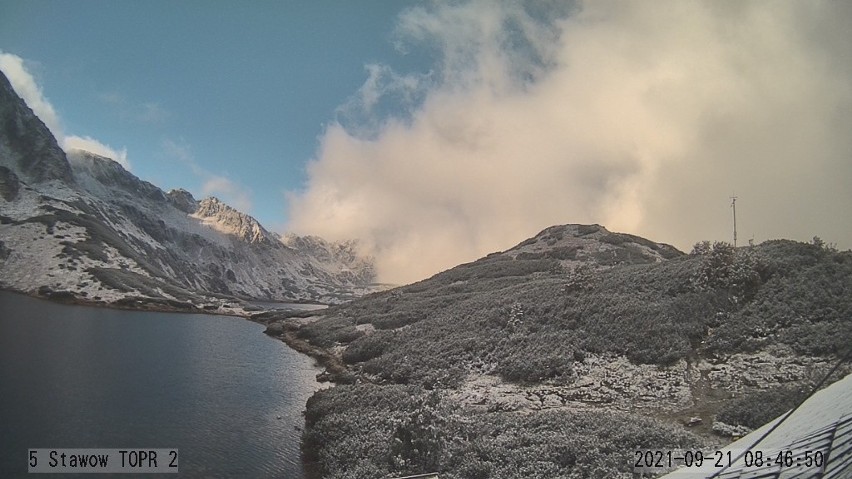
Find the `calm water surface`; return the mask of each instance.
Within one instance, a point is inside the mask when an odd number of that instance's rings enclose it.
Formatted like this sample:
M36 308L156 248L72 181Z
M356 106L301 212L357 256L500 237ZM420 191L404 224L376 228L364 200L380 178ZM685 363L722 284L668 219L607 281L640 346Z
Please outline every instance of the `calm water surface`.
M234 317L121 311L98 308L61 305L0 291L0 477L25 477L27 448L179 448L181 477L304 477L299 447L305 401L319 386L314 377L320 371L311 360L263 334L263 326Z

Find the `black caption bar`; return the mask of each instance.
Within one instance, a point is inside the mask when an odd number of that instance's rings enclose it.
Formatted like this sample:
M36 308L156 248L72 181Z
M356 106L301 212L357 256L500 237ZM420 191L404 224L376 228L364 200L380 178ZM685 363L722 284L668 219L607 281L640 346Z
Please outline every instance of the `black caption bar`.
M178 449L127 448L123 449L28 449L28 473L178 473L178 462L179 458Z

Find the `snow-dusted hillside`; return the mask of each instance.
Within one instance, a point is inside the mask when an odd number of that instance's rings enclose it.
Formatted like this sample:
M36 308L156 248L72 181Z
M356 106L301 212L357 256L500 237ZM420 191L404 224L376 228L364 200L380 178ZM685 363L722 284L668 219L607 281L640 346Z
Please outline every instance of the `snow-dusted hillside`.
M552 226L515 247L448 270L422 281L372 295L307 316L283 313L259 314L253 318L267 324L267 333L317 357L328 369L319 376L352 385L319 391L307 402L305 444L329 476L343 477L354 469L372 477L399 477L413 472L408 465L434 462L420 471L439 470L442 477L557 478L632 478L637 457L649 451L702 451L712 473L719 472L713 451L797 405L847 353L852 342L852 256L821 244L776 240L738 249L720 242L687 255L661 243L591 225ZM717 477L851 477L849 378L842 394L820 394L810 400L810 413L781 427L760 449L774 468L779 450L792 451L793 461L818 451L828 465L824 476L818 466L796 471L787 461L784 472L745 467L751 456ZM844 361L835 372L840 375L852 374L852 364ZM692 468L675 477L710 477ZM367 431L353 446L352 431Z
M0 278L0 287L27 292L98 302L132 305L139 300L183 307L188 303L214 305L229 297L287 301L302 300L335 303L369 292L374 276L371 260L357 256L351 243L329 243L319 238L288 236L285 240L262 227L255 219L228 206L216 198L196 199L184 189L166 192L130 173L115 161L79 149L64 153L46 127L14 92L5 77L0 76Z

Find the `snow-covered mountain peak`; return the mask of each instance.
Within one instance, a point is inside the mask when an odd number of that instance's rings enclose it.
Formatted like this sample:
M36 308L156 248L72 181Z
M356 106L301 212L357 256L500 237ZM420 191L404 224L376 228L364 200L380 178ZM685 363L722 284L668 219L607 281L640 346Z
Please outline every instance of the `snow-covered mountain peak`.
M81 148L70 148L65 153L70 163L76 163L85 165L91 167L95 167L99 165L106 168L114 169L119 168L124 169L119 163L111 158L106 157Z
M360 254L357 240L335 241L327 241L320 237L311 235L301 236L291 233L287 233L280 238L282 243L289 247L305 253L308 253L317 257L340 260L348 263L357 262L362 259L369 263L373 260L366 258Z
M205 224L223 233L234 235L250 243L269 242L275 240L275 236L260 225L258 221L252 217L233 208L215 197L207 197L199 202L196 210L191 216L200 219Z
M279 238L281 243L303 255L317 258L330 264L339 265L338 272L352 272L361 277L367 278L375 276L373 258L362 254L359 249L357 240L335 241L328 241L320 237L311 235L301 236L291 233L287 233Z
M119 163L112 159L89 151L77 148L73 148L66 151L67 158L73 169L80 170L84 169L90 172L94 175L101 175L108 174L113 175L127 172Z
M112 195L119 194L161 202L166 199L161 189L150 183L140 179L127 170L119 163L109 158L81 149L70 149L66 155L76 181L85 187L90 192L97 192L102 195Z

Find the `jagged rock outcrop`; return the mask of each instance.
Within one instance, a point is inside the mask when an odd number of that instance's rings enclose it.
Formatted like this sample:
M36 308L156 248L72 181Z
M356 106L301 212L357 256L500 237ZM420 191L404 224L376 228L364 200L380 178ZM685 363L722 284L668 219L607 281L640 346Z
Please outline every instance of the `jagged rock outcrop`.
M216 229L224 233L233 235L249 243L270 243L277 239L252 217L233 208L214 197L209 197L199 201L197 209L193 213L194 217L204 220L210 224L215 225Z
M194 213L198 208L198 202L191 193L184 189L180 188L170 190L167 194L169 201L179 210L189 214Z
M292 234L287 234L282 238L282 242L289 247L303 254L323 260L345 265L340 273L358 282L372 281L376 275L372 257L364 257L358 250L358 240L351 240L339 242L330 242L316 236L300 236Z

